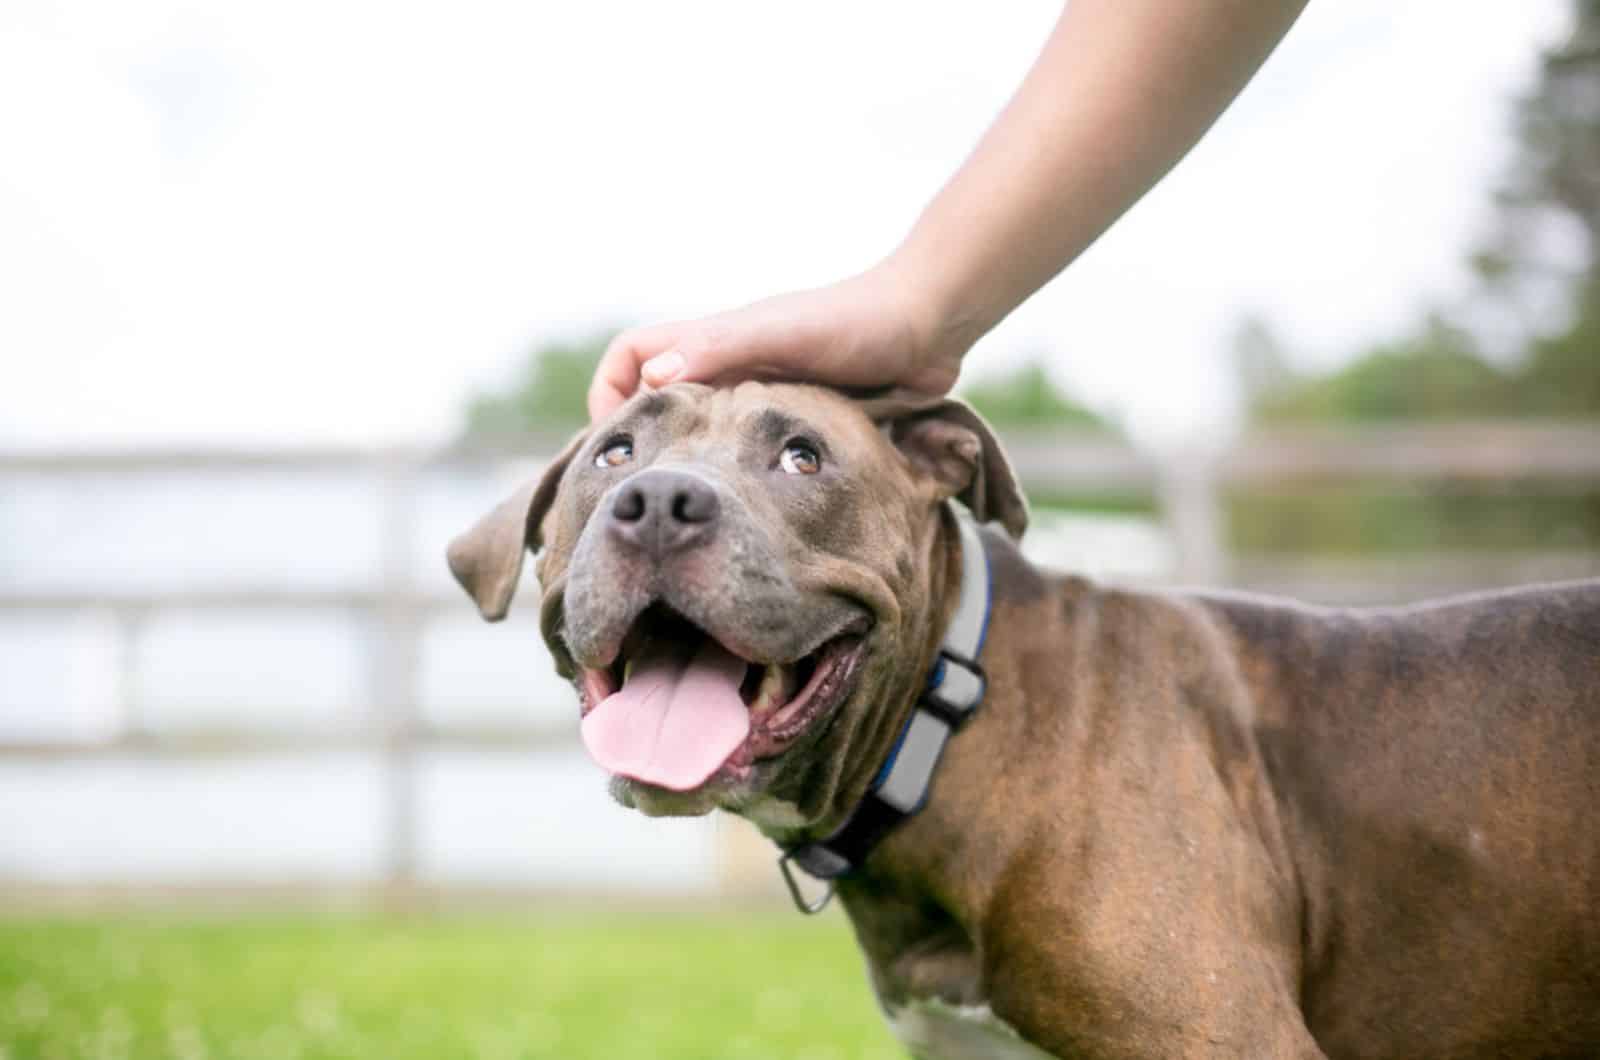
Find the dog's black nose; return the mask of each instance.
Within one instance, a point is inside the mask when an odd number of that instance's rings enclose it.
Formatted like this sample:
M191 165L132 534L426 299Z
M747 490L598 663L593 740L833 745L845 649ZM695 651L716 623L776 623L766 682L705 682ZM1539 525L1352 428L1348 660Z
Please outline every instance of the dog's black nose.
M609 530L619 540L647 552L663 555L699 544L711 536L720 514L720 502L714 486L693 473L668 469L648 469L635 474L619 487L611 504Z

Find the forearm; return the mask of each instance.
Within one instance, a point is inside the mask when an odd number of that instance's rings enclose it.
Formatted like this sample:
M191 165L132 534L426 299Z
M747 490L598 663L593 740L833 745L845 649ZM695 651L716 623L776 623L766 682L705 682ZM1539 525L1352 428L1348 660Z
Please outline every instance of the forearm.
M1292 24L1305 0L1071 0L1023 84L962 167L931 203L886 265L903 277L926 307L934 342L964 349L1079 255L1191 148L1242 88Z

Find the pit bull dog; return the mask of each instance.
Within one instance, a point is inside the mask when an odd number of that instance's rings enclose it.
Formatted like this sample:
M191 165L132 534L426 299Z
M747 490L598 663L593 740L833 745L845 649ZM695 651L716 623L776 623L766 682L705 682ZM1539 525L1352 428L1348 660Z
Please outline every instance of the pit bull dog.
M640 395L570 444L547 471L451 545L451 568L490 620L506 614L527 548L538 550L542 635L581 698L581 734L620 802L650 815L738 812L791 852L837 833L875 789L927 692L973 562L987 568L984 701L942 748L927 796L836 882L884 1012L917 1057L1259 1057L1464 1058L1600 1056L1600 582L1551 586L1398 609L1328 610L1226 594L1125 591L1034 568L1016 550L1027 513L1014 476L986 424L960 402L857 401L817 387L748 383L726 390L686 384ZM968 549L952 497L987 526Z

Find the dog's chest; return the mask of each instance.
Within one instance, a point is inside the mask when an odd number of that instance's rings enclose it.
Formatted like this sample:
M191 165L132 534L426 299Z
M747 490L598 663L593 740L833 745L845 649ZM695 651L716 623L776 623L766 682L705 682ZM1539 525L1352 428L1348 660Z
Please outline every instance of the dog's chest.
M887 1017L892 1029L901 1042L917 1060L1057 1060L1053 1056L1026 1042L1016 1030L995 1014L988 1005L953 1005L937 999L916 999L890 1008Z
M976 943L958 921L914 890L899 890L880 882L874 891L865 881L853 880L839 890L868 960L873 985L890 1028L915 1060L1061 1060L1030 1042L991 1007Z

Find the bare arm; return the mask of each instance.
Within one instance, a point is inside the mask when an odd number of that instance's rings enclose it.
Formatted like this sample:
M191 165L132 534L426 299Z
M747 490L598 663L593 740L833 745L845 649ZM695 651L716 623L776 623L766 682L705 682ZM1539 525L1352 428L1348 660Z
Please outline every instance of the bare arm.
M775 375L848 385L897 384L940 394L954 385L962 357L975 341L1080 254L1188 151L1249 80L1299 14L1305 0L1071 0L1017 92L955 175L928 205L901 246L873 269L826 287L784 295L712 317L633 329L615 339L603 358L588 396L592 416L604 416L645 381L654 386L677 380L723 381Z

